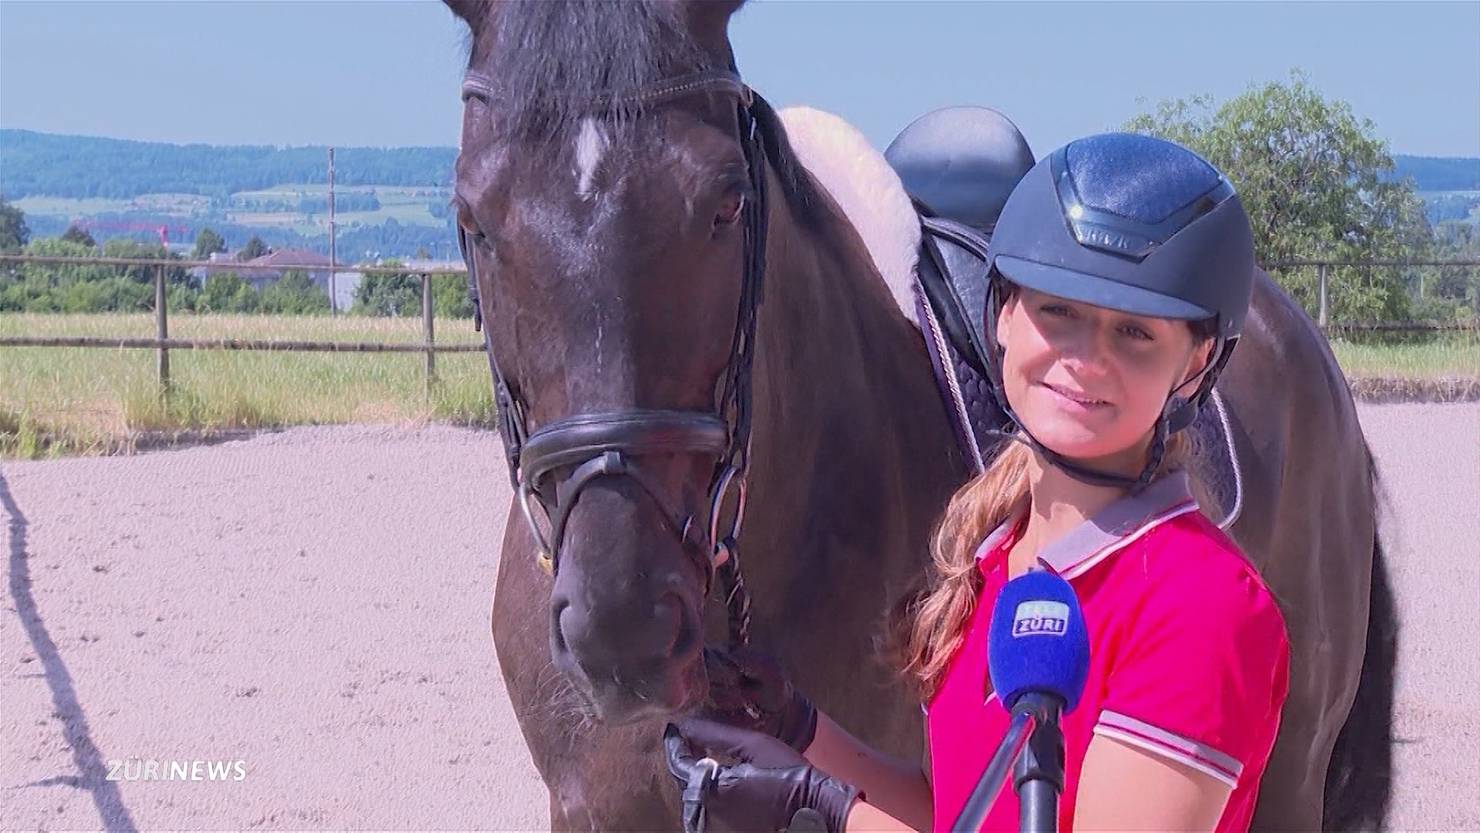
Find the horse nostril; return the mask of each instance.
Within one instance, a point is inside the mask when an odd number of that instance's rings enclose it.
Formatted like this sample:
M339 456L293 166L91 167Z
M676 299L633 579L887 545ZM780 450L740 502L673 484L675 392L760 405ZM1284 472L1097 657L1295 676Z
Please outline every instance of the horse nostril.
M655 619L664 625L669 625L667 632L670 636L664 648L664 658L681 660L697 650L699 631L695 624L695 618L681 597L673 593L669 593L660 598L655 605Z
M562 598L553 601L551 606L552 620L551 631L556 655L562 655L568 653L569 649L563 629L562 614L569 608L569 601Z

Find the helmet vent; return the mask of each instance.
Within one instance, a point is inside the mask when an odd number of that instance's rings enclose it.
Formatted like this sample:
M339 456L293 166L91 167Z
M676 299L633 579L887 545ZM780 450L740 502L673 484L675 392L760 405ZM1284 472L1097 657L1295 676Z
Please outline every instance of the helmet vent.
M1157 225L1212 191L1222 180L1219 172L1199 157L1172 143L1161 140L1126 142L1123 135L1103 134L1072 142L1065 149L1065 171L1080 204L1085 208L1110 213L1148 225ZM1135 176L1126 176L1127 171L1135 171Z

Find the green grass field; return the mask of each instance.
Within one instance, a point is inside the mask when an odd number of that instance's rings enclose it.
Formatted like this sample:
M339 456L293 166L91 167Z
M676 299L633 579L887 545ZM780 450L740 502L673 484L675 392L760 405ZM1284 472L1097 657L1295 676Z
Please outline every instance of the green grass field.
M451 188L395 186L337 186L336 191L343 193L375 193L382 207L375 211L343 211L337 213L337 221L343 228L358 223L375 227L393 218L400 224L439 227L444 223L428 211L428 203L447 201L451 195ZM227 212L232 221L246 225L283 226L305 235L323 233L327 227L327 214L315 214L311 223L308 215L290 211L270 212L256 212L234 209ZM282 200L294 202L304 197L326 197L328 185L321 183L283 184L260 190L233 193L233 200Z
M29 196L12 201L14 205L28 215L59 215L73 217L109 212L123 212L130 208L132 199L92 198L79 199L60 197L38 196Z
M31 196L13 202L28 215L76 218L105 213L126 213L131 211L198 216L209 208L210 199L198 195L161 193L142 195L134 199L74 198ZM324 233L327 228L327 214L306 215L295 210L256 211L245 208L253 200L276 200L293 204L303 197L326 197L326 183L289 183L253 191L238 192L232 195L235 207L225 208L223 217L229 222L264 228L283 228L308 236ZM375 193L382 207L375 211L338 212L337 220L342 227L359 224L376 227L393 218L400 224L439 227L444 223L428 211L428 204L446 202L451 196L451 188L396 186L336 186L339 193Z
M444 421L462 424L491 424L492 400L486 360L480 352L437 355L438 383L429 402L424 395L422 354L282 353L177 350L170 353L172 393L166 402L158 396L155 351L142 349L0 347L0 457L32 457L124 451L152 433L177 431L208 432L232 429L327 423ZM406 319L183 315L171 319L170 334L178 338L234 338L420 342L420 321ZM152 336L154 326L150 315L54 315L0 314L0 335ZM464 318L436 322L439 343L475 343L481 338Z
M135 349L0 347L0 457L35 457L113 452L133 448L141 438L178 431L202 433L232 429L327 423L445 421L454 423L492 425L493 407L486 361L480 353L437 355L439 383L429 401L424 394L422 354L362 354L171 351L172 393L166 402L158 396L154 351ZM420 319L181 315L170 320L170 334L178 338L232 338L420 342ZM1468 333L1429 343L1374 345L1337 341L1332 347L1349 377L1357 378L1435 379L1445 377L1480 378L1480 339ZM154 327L152 315L76 315L0 314L0 335L150 337ZM476 343L479 338L467 319L435 322L440 343Z
M1333 339L1331 347L1348 378L1374 378L1433 379L1445 377L1480 378L1480 339L1473 333L1453 335L1426 343L1392 344L1359 343Z

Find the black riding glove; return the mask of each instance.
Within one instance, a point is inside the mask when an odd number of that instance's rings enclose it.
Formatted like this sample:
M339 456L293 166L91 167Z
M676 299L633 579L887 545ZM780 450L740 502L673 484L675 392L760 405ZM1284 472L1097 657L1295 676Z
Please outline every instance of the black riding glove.
M702 711L704 717L726 724L767 734L778 739L800 753L804 753L815 737L818 714L810 700L794 687L775 659L765 654L744 648L724 651L706 647L705 658L710 684L710 697Z
M852 803L863 796L855 787L844 783L811 766L794 749L765 734L700 719L689 719L676 726L669 724L664 737L669 770L685 790L685 815L690 815L692 799L702 797L703 810L737 831L783 831L792 825L800 811L811 811L830 833L842 833ZM714 774L706 782L703 776L707 770Z

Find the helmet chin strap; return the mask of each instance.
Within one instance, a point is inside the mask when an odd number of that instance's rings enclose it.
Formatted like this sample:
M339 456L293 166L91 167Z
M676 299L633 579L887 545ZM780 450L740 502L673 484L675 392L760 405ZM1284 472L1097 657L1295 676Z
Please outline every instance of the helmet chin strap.
M1147 451L1147 462L1138 476L1132 477L1086 466L1049 448L1031 434L1012 411L1006 412L1017 430L1010 431L992 430L987 433L1027 445L1051 464L1076 480L1094 486L1129 489L1133 494L1139 492L1147 486L1160 466L1165 454L1165 445L1173 412L1186 405L1186 400L1174 395L1169 399L1155 425L1152 438Z
M1127 489L1133 494L1141 491L1149 484L1163 461L1168 436L1189 426L1195 419L1199 404L1210 389L1228 354L1224 353L1201 373L1185 381L1171 392L1153 428L1152 438L1147 450L1147 460L1139 475L1131 477L1086 466L1049 448L1033 436L1006 401L1005 391L998 397L999 405L1016 428L1012 431L992 430L989 434L1024 443L1050 463L1078 481L1095 486ZM1201 379L1191 399L1178 394L1190 382ZM1222 338L1214 348L1221 352Z

